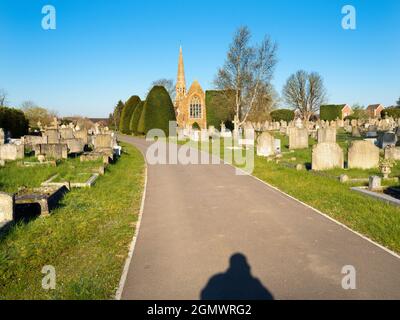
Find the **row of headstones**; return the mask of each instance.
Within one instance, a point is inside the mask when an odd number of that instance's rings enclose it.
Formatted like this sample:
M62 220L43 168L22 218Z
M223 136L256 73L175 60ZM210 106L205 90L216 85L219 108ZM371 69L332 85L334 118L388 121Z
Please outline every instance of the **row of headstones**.
M318 130L318 143L313 147L312 154L312 170L327 170L335 168L344 168L344 152L336 142L336 130L332 127ZM366 169L377 168L379 165L379 148L374 145L369 141L358 140L353 142L349 149L348 156L348 168L357 168ZM263 132L257 140L257 155L264 156L271 156L276 154L276 139L267 132ZM289 133L289 149L305 149L309 147L308 137L309 137L307 129L292 128Z
M74 128L69 128L51 129L45 130L42 136L36 136L28 135L21 138L20 140L5 144L3 139L1 139L3 131L0 128L0 139L3 143L0 143L0 160L2 165L4 165L4 161L8 160L12 161L24 158L25 148L33 149L37 158L39 155L55 159L66 159L70 153L78 154L84 152L85 146L89 144L93 145L96 151L104 149L112 150L117 145L115 133L111 132L89 135L87 130L74 131Z
M312 151L312 170L318 171L339 168L344 168L344 153L341 147L335 142L323 142L315 145ZM368 141L358 140L357 141L353 141L348 151L348 161L347 166L348 168L371 169L379 167L379 148Z

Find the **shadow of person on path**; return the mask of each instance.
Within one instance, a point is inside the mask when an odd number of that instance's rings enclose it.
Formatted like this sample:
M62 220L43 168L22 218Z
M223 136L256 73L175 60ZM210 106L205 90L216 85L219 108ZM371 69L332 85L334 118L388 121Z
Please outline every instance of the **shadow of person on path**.
M227 271L224 273L217 274L211 277L206 286L201 292L200 296L201 300L273 300L273 296L263 285L259 280L251 275L251 269L245 256L239 252L230 257L230 265Z

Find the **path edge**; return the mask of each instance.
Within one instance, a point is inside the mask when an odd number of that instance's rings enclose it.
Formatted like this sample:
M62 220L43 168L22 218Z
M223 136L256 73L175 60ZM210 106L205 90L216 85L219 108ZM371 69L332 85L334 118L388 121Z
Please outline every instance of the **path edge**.
M126 281L130 266L134 251L139 233L143 214L147 188L147 184L148 176L147 174L148 170L147 163L145 157L143 157L145 166L144 175L145 176L143 192L142 196L140 209L139 211L137 223L135 227L135 231L129 248L128 255L125 262L122 274L120 280L118 288L115 295L115 300L121 300L123 291Z

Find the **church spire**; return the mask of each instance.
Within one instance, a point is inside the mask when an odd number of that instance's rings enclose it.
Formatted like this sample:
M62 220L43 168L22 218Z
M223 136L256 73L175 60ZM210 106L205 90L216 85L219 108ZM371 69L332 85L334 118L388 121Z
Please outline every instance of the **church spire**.
M183 58L182 47L180 46L179 58L178 63L178 70L176 86L176 90L177 98L179 97L177 96L182 96L185 94L186 88L185 78L184 67Z

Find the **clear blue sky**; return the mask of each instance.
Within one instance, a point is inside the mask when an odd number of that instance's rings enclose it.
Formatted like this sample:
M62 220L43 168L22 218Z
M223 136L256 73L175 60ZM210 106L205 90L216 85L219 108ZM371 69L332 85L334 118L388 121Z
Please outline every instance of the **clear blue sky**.
M24 100L33 100L38 104L57 111L62 115L82 115L105 118L119 99L126 100L130 95L137 94L143 98L151 82L157 78L176 78L179 45L183 45L187 83L197 79L205 89L211 89L217 68L223 64L233 32L239 25L248 25L253 32L253 41L258 41L267 33L279 44L279 59L273 83L279 93L290 74L300 69L319 72L324 78L331 103L359 103L366 105L373 103L394 104L400 94L400 0L394 0L265 0L261 1L243 0L156 1L112 0L0 0L0 87L8 91L10 104L17 106ZM54 5L57 11L57 30L44 31L41 27L41 8L48 3ZM352 4L357 10L357 29L353 31L341 29L341 9L345 4Z

